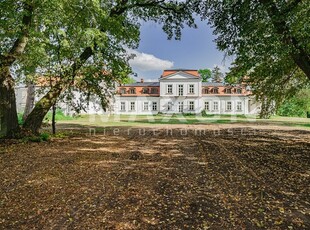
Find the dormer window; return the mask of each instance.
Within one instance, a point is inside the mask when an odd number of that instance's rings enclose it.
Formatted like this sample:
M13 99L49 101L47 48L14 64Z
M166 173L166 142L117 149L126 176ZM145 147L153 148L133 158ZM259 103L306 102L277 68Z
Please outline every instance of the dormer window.
M237 88L236 91L237 94L242 94L242 89L241 88Z
M207 88L203 88L203 94L209 94L209 89Z
M210 91L214 94L218 94L219 93L218 88L214 88Z
M130 88L129 91L130 94L136 94L136 89L134 88Z
M149 93L149 89L147 88L143 88L142 91L143 94L148 94Z
M126 88L121 88L120 90L120 94L126 94Z
M232 92L231 88L226 88L225 91L226 94L231 94Z
M158 89L156 88L151 88L151 94L158 94Z

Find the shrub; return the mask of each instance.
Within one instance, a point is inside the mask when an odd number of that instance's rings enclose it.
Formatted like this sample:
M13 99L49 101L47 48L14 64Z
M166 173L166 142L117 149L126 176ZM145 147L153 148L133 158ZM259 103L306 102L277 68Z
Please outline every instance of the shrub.
M42 141L49 141L50 137L48 133L43 133L39 135L41 136L40 137Z
M64 138L68 136L64 133L60 132L55 134L54 133L53 137L58 138Z
M304 89L291 98L287 100L278 108L277 115L283 116L296 117L306 117L308 110L310 113L310 99L309 101L310 95L310 89Z
M25 138L26 143L27 141L34 142L42 142L42 140L40 136L32 136Z
M193 116L195 114L193 113L182 113L183 116Z
M203 110L201 113L202 116L205 117L209 115L207 113L206 110Z
M23 141L28 142L28 141L33 142L38 142L49 141L50 137L51 136L47 133L43 133L38 136L32 135L33 136L28 136L24 138L23 137Z

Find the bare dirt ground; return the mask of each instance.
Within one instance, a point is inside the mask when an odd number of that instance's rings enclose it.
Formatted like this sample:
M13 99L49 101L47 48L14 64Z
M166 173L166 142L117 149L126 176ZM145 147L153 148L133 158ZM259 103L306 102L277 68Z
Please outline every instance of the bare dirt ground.
M136 127L108 128L93 136L86 133L73 133L70 137L53 139L49 142L37 143L4 142L0 144L0 229L261 229L310 229L310 131L305 130L249 128L218 129L210 127L194 131L192 126L180 126L169 129L162 127L157 129Z

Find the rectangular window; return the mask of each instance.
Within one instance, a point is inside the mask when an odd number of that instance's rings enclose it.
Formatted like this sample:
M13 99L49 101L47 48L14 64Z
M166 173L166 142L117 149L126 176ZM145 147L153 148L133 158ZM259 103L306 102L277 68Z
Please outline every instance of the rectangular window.
M179 102L178 105L178 110L179 112L183 112L183 104L184 106L183 102Z
M125 102L121 102L121 106L120 110L123 111L125 111Z
M130 110L133 111L135 110L135 102L131 102L130 105Z
M144 94L148 94L149 93L149 89L147 88L143 88L142 93Z
M167 94L172 94L172 85L167 85Z
M190 101L189 104L189 111L194 111L194 101Z
M156 88L151 88L151 94L158 94L158 89Z
M167 110L170 111L172 110L172 102L168 102L167 106Z
M195 85L191 84L189 86L189 92L190 94L194 94L194 86Z
M232 109L232 102L228 101L226 104L226 109L227 111L231 111Z
M178 94L179 96L183 96L183 85L178 85Z
M213 109L214 111L218 111L219 107L219 106L218 102L213 102Z
M219 93L218 88L214 88L210 91L214 94L218 94Z
M157 111L157 102L153 102L152 105L152 109L153 111Z
M148 102L144 102L143 105L143 109L144 111L148 111L148 105L149 103Z
M131 88L130 90L130 94L136 94L136 92L135 88Z
M226 94L231 94L232 92L233 91L229 88L226 88L225 91Z
M237 111L241 111L242 109L242 102L240 101L238 101L236 107Z
M207 101L205 101L205 108L203 108L207 111L211 110L210 109L209 102Z

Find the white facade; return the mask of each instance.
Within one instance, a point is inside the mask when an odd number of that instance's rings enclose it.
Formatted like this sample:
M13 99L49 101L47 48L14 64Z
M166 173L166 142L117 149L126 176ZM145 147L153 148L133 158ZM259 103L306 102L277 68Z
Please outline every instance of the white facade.
M57 108L61 109L65 115L71 115L71 116L76 113L76 112L72 105L75 104L77 107L79 103L82 103L81 98L82 96L80 92L74 91L73 93L73 97L72 101L68 102L64 101L61 101L57 103ZM25 109L27 97L27 87L25 86L19 86L15 88L16 104L18 114L19 113L23 113ZM80 113L83 114L103 114L104 112L100 104L100 100L96 97L94 97L90 99L90 100L86 105L84 101L84 103L82 107L86 109L84 110L82 109ZM46 93L42 87L37 87L36 85L35 90L36 94L35 92L34 104L40 100L43 96Z
M114 109L114 113L119 114L155 114L159 112L168 114L181 113L190 113L195 114L200 113L204 110L210 114L257 114L260 109L259 104L246 92L235 94L231 93L226 95L222 93L214 94L203 94L202 92L203 86L209 86L213 84L215 88L220 87L225 88L226 86L220 83L203 83L200 77L189 74L184 71L175 71L175 73L159 78L159 95L155 97L152 97L137 93L135 96L125 94L116 96ZM136 87L148 87L147 83L137 83L130 85L124 85L125 89ZM152 109L152 104L156 103L156 109ZM148 109L146 109L145 105L148 105ZM149 83L153 85L155 83ZM133 105L135 106L133 110Z
M142 114L140 115L146 114L144 115L151 114L156 114L161 111L160 110L160 98L158 97L140 97L142 96L136 97L124 97L117 96L115 97L114 112L112 113L119 114Z
M158 82L145 82L137 83L121 86L119 86L113 102L107 112L117 114L122 114L149 115L161 113L169 114L180 113L189 113L196 114L204 111L209 114L256 114L260 112L260 104L255 101L254 97L250 96L250 93L245 86L230 86L220 83L207 83L202 81L197 71L177 70L173 71L169 70L169 74L161 77ZM103 114L104 112L100 104L100 100L93 96L87 104L81 100L82 95L78 92L74 92L73 99L69 102L59 102L58 105L66 115L72 115L76 112L73 107L79 105L79 103L84 103L82 107L87 109L79 111L83 114ZM17 109L21 114L24 110L27 96L27 87L17 87L16 92ZM234 87L242 92L238 91L226 93L222 91ZM204 88L212 89L216 88L218 92L205 93ZM43 94L36 93L35 102L39 100ZM36 92L40 91L36 86ZM194 72L198 74L190 74Z

